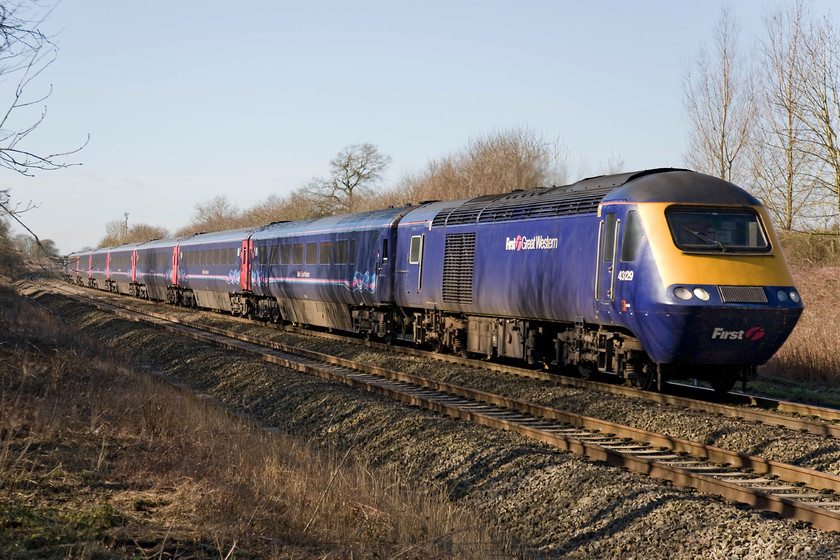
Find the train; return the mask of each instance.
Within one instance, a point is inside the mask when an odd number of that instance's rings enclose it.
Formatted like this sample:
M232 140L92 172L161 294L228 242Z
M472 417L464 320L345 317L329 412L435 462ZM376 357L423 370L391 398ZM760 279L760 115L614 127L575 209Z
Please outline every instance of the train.
M65 279L79 285L182 306L204 308L250 318L333 329L389 342L399 341L465 355L520 361L590 377L607 373L643 389L658 388L672 379L700 379L721 393L746 380L782 346L804 309L767 210L752 194L729 182L694 171L668 168L593 177L568 185L334 216L76 252L65 258Z

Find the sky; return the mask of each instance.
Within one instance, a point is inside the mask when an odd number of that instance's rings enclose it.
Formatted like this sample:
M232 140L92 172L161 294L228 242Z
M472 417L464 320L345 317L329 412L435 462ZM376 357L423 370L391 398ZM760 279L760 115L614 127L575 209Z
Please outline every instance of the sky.
M244 210L272 193L282 196L329 172L329 160L346 145L369 142L392 158L384 185L421 170L431 160L459 151L472 139L512 127L527 127L548 138L559 138L570 152L570 181L603 172L611 158L622 158L626 171L658 167L682 167L688 130L682 103L684 71L702 46L711 47L714 26L720 15L720 4L713 1L426 0L422 2L245 0L235 3L212 0L63 0L40 27L58 45L58 58L25 90L34 99L53 88L51 95L32 112L15 114L18 125L31 124L45 105L48 116L20 147L41 155L87 146L64 160L74 166L27 177L0 168L0 189L11 189L12 202L38 205L19 217L40 237L52 239L63 253L96 246L105 234L105 224L129 213L128 224L145 223L174 231L191 221L196 204L223 195ZM743 0L732 3L744 46L761 35L763 14L776 2ZM0 83L0 109L5 110L9 100L9 83ZM831 1L814 1L814 13L827 14Z

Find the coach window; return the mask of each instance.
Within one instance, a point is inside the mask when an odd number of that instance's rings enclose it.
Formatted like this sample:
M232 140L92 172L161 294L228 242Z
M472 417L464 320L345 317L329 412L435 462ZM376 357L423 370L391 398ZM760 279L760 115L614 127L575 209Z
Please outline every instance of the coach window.
M292 262L291 257L291 253L292 245L286 244L281 246L281 264L289 264Z
M356 260L355 258L356 254L356 238L350 240L349 245L349 251L348 255L349 259L348 260L349 264L355 264Z
M346 240L340 240L335 242L334 263L337 264L346 264L348 261L347 254L348 246Z
M293 264L303 264L304 260L304 244L294 244L293 249Z
M318 244L315 242L311 242L306 244L306 264L317 264L317 250Z
M332 242L322 242L320 245L320 253L319 264L333 264L332 253Z
M276 245L272 245L270 251L270 256L269 260L271 264L278 264L279 251L279 247Z
M634 261L636 256L642 235L641 223L638 217L637 211L633 210L627 214L621 250L621 262L627 262Z
M410 245L409 258L409 264L419 264L420 260L421 251L422 243L422 236L412 236Z

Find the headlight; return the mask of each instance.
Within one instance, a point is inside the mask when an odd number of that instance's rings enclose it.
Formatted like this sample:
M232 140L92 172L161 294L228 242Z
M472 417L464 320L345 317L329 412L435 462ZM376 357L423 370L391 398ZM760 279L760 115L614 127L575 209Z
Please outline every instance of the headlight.
M790 299L795 303L799 303L801 298L797 291L793 290L791 290L790 295Z
M777 291L777 297L778 301L783 303L787 301L789 297L787 292L781 289Z
M682 287L678 287L674 289L674 295L678 298L684 300L688 300L692 298L692 292L687 289L688 288Z
M699 299L703 301L709 301L710 297L709 293L703 288L697 287L693 289L693 294Z

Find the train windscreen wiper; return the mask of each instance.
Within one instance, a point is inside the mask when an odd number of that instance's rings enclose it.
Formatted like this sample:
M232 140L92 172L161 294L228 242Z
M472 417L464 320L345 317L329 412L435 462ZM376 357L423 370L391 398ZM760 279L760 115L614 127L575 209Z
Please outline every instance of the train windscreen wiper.
M682 226L682 229L686 231L700 239L706 243L711 244L718 248L722 252L726 252L727 248L724 244L716 239L713 239L703 234L698 231L694 231L686 226Z

